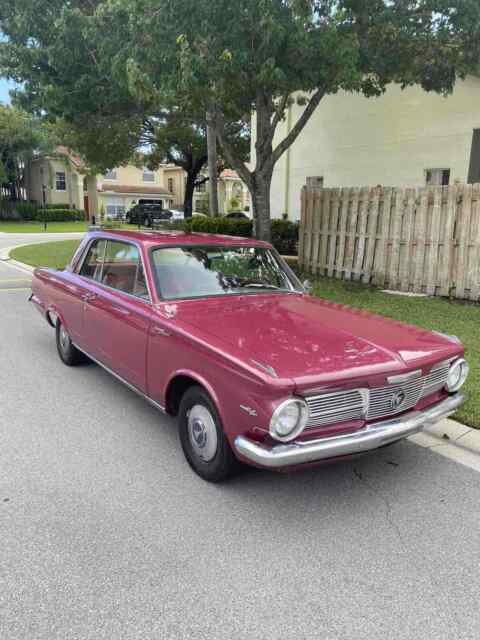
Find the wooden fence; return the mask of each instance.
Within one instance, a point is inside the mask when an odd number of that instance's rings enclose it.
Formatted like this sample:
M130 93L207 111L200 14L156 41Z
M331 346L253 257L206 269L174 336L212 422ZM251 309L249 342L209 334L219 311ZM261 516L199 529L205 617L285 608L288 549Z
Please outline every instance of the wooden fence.
M450 296L478 301L480 297L480 184L462 185L444 187L410 188L354 188L328 189L305 187L302 192L302 205L299 247L299 262L304 269L316 274L371 283L384 288L433 295Z

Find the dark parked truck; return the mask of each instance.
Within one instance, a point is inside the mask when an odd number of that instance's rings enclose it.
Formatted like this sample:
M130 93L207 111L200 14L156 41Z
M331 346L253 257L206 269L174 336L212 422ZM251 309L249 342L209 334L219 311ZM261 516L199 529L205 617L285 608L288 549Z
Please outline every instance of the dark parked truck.
M173 216L172 212L163 208L161 204L156 204L138 203L128 211L126 215L126 221L131 224L137 224L150 227L162 222L169 221Z
M32 283L32 302L55 330L58 353L63 363L72 366L89 357L162 411L178 417L180 440L188 463L204 479L217 482L227 477L243 462L269 469L289 469L367 452L403 439L452 414L465 400L460 390L469 372L462 346L455 337L434 333L308 295L299 280L268 243L249 239L177 232L95 232L87 235L66 270L36 269Z

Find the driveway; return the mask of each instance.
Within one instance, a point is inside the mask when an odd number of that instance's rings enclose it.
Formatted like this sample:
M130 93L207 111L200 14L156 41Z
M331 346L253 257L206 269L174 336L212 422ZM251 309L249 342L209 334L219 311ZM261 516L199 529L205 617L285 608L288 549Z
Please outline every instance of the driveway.
M53 332L27 302L27 291L10 287L0 291L0 637L4 640L163 640L278 640L303 639L340 640L409 639L413 640L474 639L480 638L480 474L408 442L361 458L294 474L278 474L250 469L228 484L214 487L196 477L184 461L174 424L94 364L70 369L61 364L55 352ZM16 276L12 268L0 264L0 279Z

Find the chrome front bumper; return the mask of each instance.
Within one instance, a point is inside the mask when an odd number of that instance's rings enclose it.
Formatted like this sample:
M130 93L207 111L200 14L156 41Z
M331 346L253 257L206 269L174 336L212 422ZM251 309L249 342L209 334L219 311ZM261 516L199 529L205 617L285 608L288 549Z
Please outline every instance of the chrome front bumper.
M319 439L312 441L281 444L268 448L243 436L238 436L233 443L237 453L255 465L270 468L279 468L317 462L327 459L357 454L378 448L410 436L422 430L425 426L434 424L455 412L465 402L465 395L458 393L423 411L416 411L410 412L400 417L368 425L363 429L355 433Z

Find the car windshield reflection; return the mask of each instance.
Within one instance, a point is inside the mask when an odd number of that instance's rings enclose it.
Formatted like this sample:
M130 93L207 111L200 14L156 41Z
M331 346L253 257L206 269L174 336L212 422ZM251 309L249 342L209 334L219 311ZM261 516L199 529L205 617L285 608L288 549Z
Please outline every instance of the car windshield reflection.
M168 300L212 296L239 294L253 294L267 291L272 292L288 292L298 289L272 251L264 248L245 246L235 247L231 246L197 246L157 248L152 251L152 263L159 294L162 298Z

